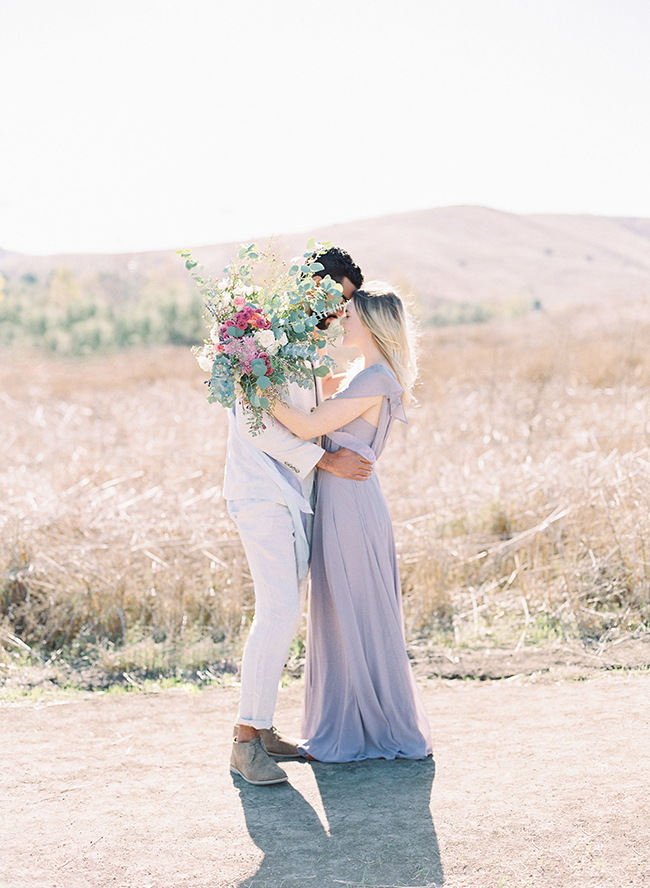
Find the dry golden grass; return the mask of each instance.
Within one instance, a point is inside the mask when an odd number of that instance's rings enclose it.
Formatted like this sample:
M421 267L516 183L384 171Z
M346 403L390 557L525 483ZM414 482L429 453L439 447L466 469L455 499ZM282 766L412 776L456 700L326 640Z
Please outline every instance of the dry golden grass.
M650 620L650 452L647 423L650 412L650 328L626 319L577 314L549 317L540 313L514 322L428 331L422 341L422 382L408 427L396 426L378 468L393 515L402 567L407 633L462 644L521 644L554 634L599 637L644 626ZM245 559L220 495L227 431L225 411L206 402L202 375L188 349L171 348L79 361L5 352L0 373L0 529L0 632L6 664L27 645L43 660L63 654L94 659L107 671L166 672L217 663L239 641L252 613L252 590Z

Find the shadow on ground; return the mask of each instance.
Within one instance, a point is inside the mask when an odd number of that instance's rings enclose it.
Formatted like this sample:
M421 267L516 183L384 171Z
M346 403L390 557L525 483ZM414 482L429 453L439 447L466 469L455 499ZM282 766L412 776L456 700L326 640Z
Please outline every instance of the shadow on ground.
M357 886L439 886L444 881L436 833L430 810L432 786L435 774L435 762L430 758L424 761L379 760L342 764L304 763L304 767L312 769L318 788L327 828L312 805L290 783L261 789L250 785L238 777L232 777L242 805L249 836L265 855L257 873L236 884L238 888L264 888L266 884L286 888Z

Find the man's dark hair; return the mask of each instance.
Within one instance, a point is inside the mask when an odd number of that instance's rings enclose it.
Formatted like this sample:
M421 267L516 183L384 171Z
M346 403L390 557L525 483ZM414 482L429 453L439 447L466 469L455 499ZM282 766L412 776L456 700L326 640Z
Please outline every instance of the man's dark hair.
M316 251L309 257L308 262L314 261L318 262L324 266L324 270L317 273L324 278L328 274L332 279L338 283L342 283L344 277L348 278L356 288L360 288L363 284L364 280L363 274L358 265L354 262L349 253L338 247L332 247L320 253Z

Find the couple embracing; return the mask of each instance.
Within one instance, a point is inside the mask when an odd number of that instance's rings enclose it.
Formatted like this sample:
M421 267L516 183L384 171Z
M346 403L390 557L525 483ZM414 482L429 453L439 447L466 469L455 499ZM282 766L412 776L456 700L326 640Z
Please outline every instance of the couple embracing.
M346 762L374 758L424 759L432 752L429 725L406 652L400 584L393 532L387 505L373 469L395 420L406 422L404 406L415 378L415 364L402 300L387 287L363 287L363 273L346 252L334 246L318 256L318 263L343 288L343 345L357 347L362 356L361 370L337 389L338 379L314 380L313 390L290 384L284 401L277 401L262 433L252 436L239 402L231 412L224 492L230 514L238 528L254 582L255 614L242 660L240 704L229 769L254 785L282 783L288 776L272 757L303 757L324 762ZM299 621L309 565L311 569L302 740L283 737L272 724L282 670Z

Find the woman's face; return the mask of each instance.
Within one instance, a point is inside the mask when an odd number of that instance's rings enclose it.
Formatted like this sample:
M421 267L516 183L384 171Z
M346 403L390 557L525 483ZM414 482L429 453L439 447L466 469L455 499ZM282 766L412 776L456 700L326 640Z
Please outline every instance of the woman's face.
M347 346L355 346L359 347L369 334L368 330L362 322L357 312L353 299L350 299L345 306L345 310L340 322L343 330L343 344Z

